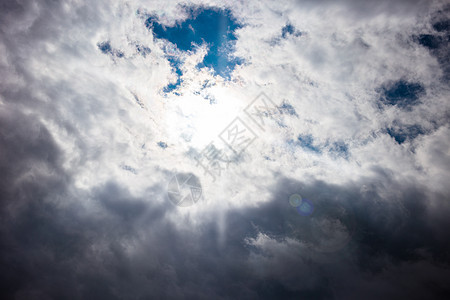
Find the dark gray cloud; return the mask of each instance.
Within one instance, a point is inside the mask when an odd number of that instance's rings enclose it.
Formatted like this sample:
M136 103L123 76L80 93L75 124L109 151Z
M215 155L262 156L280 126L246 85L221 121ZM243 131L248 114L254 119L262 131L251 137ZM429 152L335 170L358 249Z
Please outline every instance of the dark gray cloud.
M432 194L423 187L397 183L387 172L379 171L380 176L345 186L338 186L320 182L306 184L292 179L278 179L271 201L252 208L231 210L225 216L227 228L223 243L218 242L219 231L213 218L206 218L199 227L189 218L174 224L167 216L173 213L174 207L168 200L161 204L134 197L119 183L108 183L87 194L69 192L70 178L60 167L60 152L46 129L39 126L39 122L17 111L10 117L2 116L1 136L2 202L2 291L4 299L152 299L156 298L219 299L299 299L344 299L379 298L394 299L407 296L411 299L445 299L448 295L450 238L443 228L449 227L447 198ZM314 234L320 229L317 222L326 219L341 220L351 238L341 245L334 237ZM289 195L299 192L314 203L314 213L309 217L299 215L287 201ZM89 210L77 203L77 197L88 197L96 204Z

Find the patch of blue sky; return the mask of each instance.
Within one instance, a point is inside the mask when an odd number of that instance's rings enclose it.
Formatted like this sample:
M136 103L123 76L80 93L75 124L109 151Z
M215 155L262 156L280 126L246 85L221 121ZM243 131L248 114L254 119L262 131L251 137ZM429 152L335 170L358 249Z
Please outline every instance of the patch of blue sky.
M281 120L277 120L276 122L279 127L282 128L287 128L288 126Z
M334 142L329 145L328 146L328 151L333 155L345 158L346 160L349 156L349 149L348 145L345 142L341 141L337 141L339 142Z
M121 168L126 171L133 173L133 174L137 174L137 173L136 169L128 165L121 165Z
M111 53L112 49L109 41L105 41L105 42L98 43L97 45L100 50L104 53L106 54Z
M450 65L448 57L450 56L450 19L445 18L431 24L434 30L429 33L425 34L414 35L413 40L422 46L430 50L430 54L436 57L441 66L443 73L443 78L445 82L450 82Z
M270 45L275 46L275 45L279 45L283 39L287 39L292 36L297 37L301 36L302 34L302 32L296 29L292 24L288 23L286 25L281 28L281 35L275 37L269 41Z
M409 82L402 80L393 83L385 86L380 89L382 94L380 99L381 103L391 106L396 106L403 109L408 109L415 105L419 103L419 97L423 94L425 90L421 83Z
M166 149L168 147L167 143L166 143L162 141L161 141L157 143L159 147L163 148L161 149Z
M445 19L447 20L442 20L437 22L433 24L433 29L439 32L446 32L450 31L450 19Z
M321 151L317 144L315 145L313 136L309 134L307 135L299 135L297 138L297 142L301 147L305 149L313 152L320 153Z
M177 56L168 55L167 58L170 64L170 65L174 70L177 76L177 79L175 83L170 83L162 90L166 93L169 93L177 89L180 84L181 86L182 80L182 72L181 68L183 63Z
M141 45L138 44L137 43L136 48L137 53L141 54L144 58L145 57L149 54L151 53L151 49L148 47Z
M343 158L348 159L350 155L349 148L348 144L342 141L338 141L332 142L328 141L324 143L317 143L314 138L311 134L302 134L297 137L297 140L290 140L286 143L292 147L300 147L305 151L317 154L322 154L325 152L335 158L339 157Z
M282 38L286 38L290 35L296 36L300 36L303 34L300 31L296 30L296 28L292 25L288 23L283 27L282 28Z
M102 53L107 54L121 58L125 56L124 55L122 51L118 50L112 48L110 42L108 41L103 41L105 42L98 43L97 46Z
M417 37L417 39L418 43L423 46L431 50L433 50L437 49L441 46L444 41L442 38L443 37L436 36L429 34L422 34Z
M234 48L237 38L235 30L242 27L232 15L229 10L216 8L195 7L193 8L186 8L189 17L185 20L176 24L172 27L162 25L156 16L151 16L146 20L145 25L152 30L155 38L164 39L175 45L178 50L185 51L192 51L199 46L206 44L208 47L208 51L202 62L198 64L197 68L210 68L215 75L219 75L228 80L236 65L242 64L243 60L237 57L233 56Z
M287 114L293 116L297 116L298 118L298 115L295 110L293 106L289 103L285 101L284 100L280 106L278 106L278 110L283 114Z
M306 151L311 152L318 154L320 154L321 150L318 145L315 144L313 136L309 134L305 135L299 135L297 139L298 140L288 140L287 142L288 146L295 147L300 147Z
M402 126L390 127L386 129L386 133L393 138L398 144L402 144L406 141L410 141L414 139L418 136L425 133L422 127L418 125L411 125L409 126Z

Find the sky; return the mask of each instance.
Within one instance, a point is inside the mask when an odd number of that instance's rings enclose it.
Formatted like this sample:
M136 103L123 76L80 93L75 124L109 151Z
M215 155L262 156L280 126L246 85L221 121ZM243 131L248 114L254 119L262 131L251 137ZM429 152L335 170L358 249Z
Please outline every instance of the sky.
M2 299L434 299L450 299L450 62L450 2L443 0L355 0L241 1L221 0L161 1L3 0L0 5L0 292Z

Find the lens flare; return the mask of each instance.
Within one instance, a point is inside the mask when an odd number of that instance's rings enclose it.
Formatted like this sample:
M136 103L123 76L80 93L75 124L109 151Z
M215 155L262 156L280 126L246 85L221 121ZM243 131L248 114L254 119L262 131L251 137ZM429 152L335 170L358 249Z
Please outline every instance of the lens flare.
M298 194L294 194L290 196L289 201L290 205L294 207L296 207L300 206L300 205L302 201L302 197Z

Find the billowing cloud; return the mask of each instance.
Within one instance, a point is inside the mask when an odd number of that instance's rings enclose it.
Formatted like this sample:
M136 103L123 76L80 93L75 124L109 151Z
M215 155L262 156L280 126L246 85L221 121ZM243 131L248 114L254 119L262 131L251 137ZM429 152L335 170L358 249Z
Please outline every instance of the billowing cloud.
M0 11L0 107L1 287L3 299L380 299L447 299L449 295L449 193L449 121L448 6L444 1L347 1L264 1L260 2L214 1L167 2L125 1L87 3L82 1L3 1ZM180 197L195 197L188 207L176 206L168 192Z

